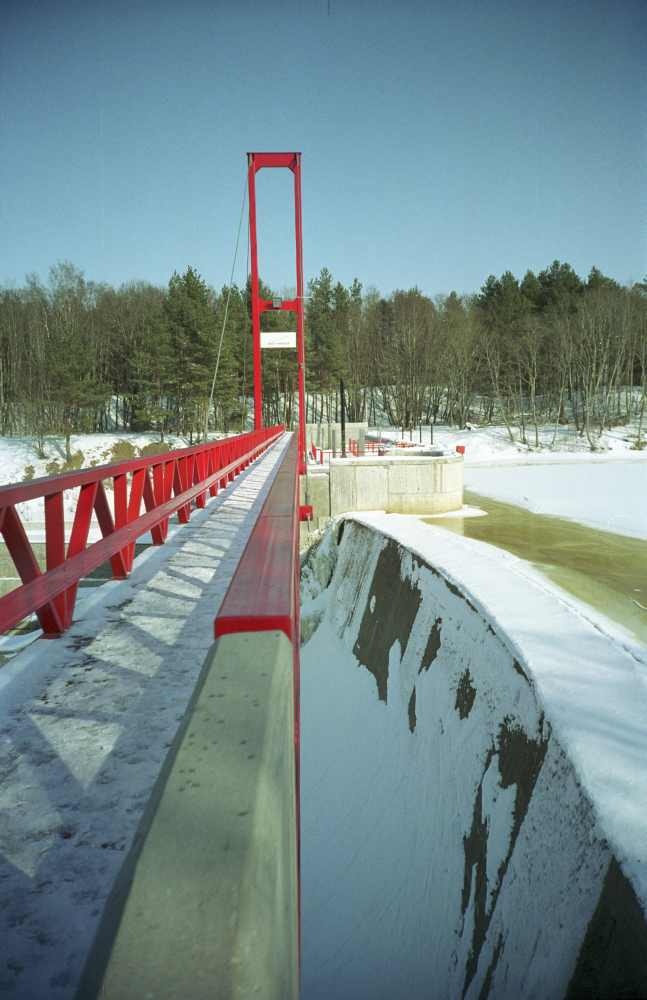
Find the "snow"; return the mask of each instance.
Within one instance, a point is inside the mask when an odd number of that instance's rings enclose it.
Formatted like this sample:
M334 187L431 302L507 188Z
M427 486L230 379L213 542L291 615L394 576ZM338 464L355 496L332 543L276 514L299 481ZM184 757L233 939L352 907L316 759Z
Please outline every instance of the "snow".
M474 463L482 461L489 463L493 461L510 462L545 460L599 459L613 457L640 457L641 452L633 449L636 435L634 424L616 427L603 433L599 440L596 452L592 452L585 437L578 434L573 427L560 427L553 445L553 427L546 426L540 427L540 445L538 449L518 441L518 433L512 442L505 426L489 425L471 425L471 429L460 429L445 425L436 425L433 429L433 446L454 453L457 445L464 446L466 462ZM427 426L422 426L422 439L418 430L402 435L400 428L369 428L369 436L394 443L400 442L407 446L428 446L431 442L431 429ZM534 435L528 432L528 441L534 441Z
M464 471L464 487L473 492L525 508L535 513L565 517L595 528L647 539L647 455L638 461L590 462L579 461L572 464L501 467L473 467L466 465Z
M463 504L463 506L457 510L443 512L436 514L425 514L424 516L426 521L432 521L436 519L441 519L444 521L448 519L460 519L478 517L483 517L487 516L487 512L478 507L475 507L468 504Z
M44 450L47 457L41 459L36 450L35 439L31 437L0 437L0 486L54 474L47 466L57 462L58 471L62 471L65 461L65 443L62 437L48 436L45 440ZM81 453L79 469L108 464L121 460L114 456L113 448L121 446L126 448L126 457L139 457L141 450L148 446L159 445L160 451L169 448L183 448L189 446L189 441L176 435L166 435L164 444L160 443L159 434L122 432L71 435L70 448L72 456ZM32 538L32 528L44 522L43 500L36 500L18 505L18 510ZM72 522L75 509L77 491L64 491L65 522ZM108 479L108 501L112 505L112 491Z
M213 636L213 621L289 437L287 436L174 533L162 547L150 548L137 559L129 580L109 582L87 594L82 614L64 637L55 641L38 640L0 669L0 875L2 960L0 990L24 997L72 998L105 902L132 841L153 786L190 699Z
M599 627L584 608L566 600L519 559L489 545L447 533L410 515L351 514L337 546L339 524L332 526L305 564L302 580L303 636L301 664L303 1000L428 996L431 982L437 995L477 998L492 970L490 995L500 997L565 995L612 856L619 860L644 909L647 903L647 726L647 653ZM515 830L519 783L505 781L500 735L504 728L546 751L521 826ZM369 614L389 643L387 696L380 701L374 675L362 664L360 633L370 637ZM400 580L380 593L373 581L388 538L400 545ZM476 693L471 711L458 715L458 688L468 671ZM441 620L440 647L433 663L425 667L424 656L433 624ZM390 641L407 615L405 598L419 602L410 634ZM486 875L484 913L478 898L479 871ZM476 950L478 960L469 983L470 955Z
M586 441L571 430L562 430L555 447L536 450L511 442L504 427L474 427L471 431L440 427L434 428L434 446L454 454L457 444L465 447L464 486L475 493L525 508L535 513L564 517L595 528L647 539L647 452L633 449L632 426L615 428L601 437L601 451L591 452ZM383 438L394 442L402 439L399 430L392 428L379 432L373 429L372 434L381 433ZM423 445L429 442L429 428L423 428ZM546 438L553 433L546 427L543 432ZM413 444L418 444L418 434L413 435Z
M3 485L21 481L26 478L25 471L29 465L33 468L32 478L50 475L46 468L49 463L56 461L61 467L65 461L65 442L63 437L48 436L44 443L45 459L38 456L34 437L0 437L0 481ZM112 449L121 442L125 442L136 450L154 444L159 444L162 451L166 445L175 448L188 447L188 440L176 435L166 435L164 444L160 444L159 434L123 432L72 435L70 441L70 450L73 455L80 451L83 455L82 469L93 465L109 463L116 460L112 457Z
M377 514L354 515L354 519L386 534L436 568L481 610L501 635L505 635L510 651L530 667L549 720L554 724L586 786L595 789L595 802L625 855L640 872L643 904L647 906L647 773L641 763L647 756L647 650L619 642L611 628L606 633L593 626L587 606L566 598L518 558L495 547L458 536L449 538L441 529L423 525L414 516Z

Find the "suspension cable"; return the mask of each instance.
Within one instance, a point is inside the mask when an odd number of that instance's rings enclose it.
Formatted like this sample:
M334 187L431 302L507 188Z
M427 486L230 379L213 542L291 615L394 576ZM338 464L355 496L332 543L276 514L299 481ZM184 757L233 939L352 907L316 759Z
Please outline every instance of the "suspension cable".
M242 372L241 395L242 408L241 429L241 433L246 429L247 413L247 348L249 336L248 324L246 322L242 345ZM250 261L250 234L248 225L247 230L247 236L246 259L247 264L245 276L244 293L245 315L248 322L249 315L246 298L249 281Z
M247 194L247 177L245 177L240 215L236 239L230 279L217 355L205 420L205 440L207 439L208 433L208 429L209 413L212 406L218 373L222 347L227 320L232 289L234 275L238 251L240 235Z

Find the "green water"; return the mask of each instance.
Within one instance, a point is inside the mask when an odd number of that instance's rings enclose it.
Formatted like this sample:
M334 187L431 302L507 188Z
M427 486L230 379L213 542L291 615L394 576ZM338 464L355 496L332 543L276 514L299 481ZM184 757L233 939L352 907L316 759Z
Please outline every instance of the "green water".
M487 517L422 518L430 523L465 536L487 542L510 552L527 561L562 588L624 627L641 642L647 645L647 611L640 609L635 601L647 608L647 541L593 529L565 519L532 513L522 508L497 501L465 491L465 503L486 510Z

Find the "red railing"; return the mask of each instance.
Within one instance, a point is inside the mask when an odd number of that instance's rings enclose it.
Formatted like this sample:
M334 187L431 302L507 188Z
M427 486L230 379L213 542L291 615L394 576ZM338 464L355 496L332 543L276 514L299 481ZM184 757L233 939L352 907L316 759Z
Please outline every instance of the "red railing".
M275 475L270 489L214 622L215 638L231 633L281 630L289 638L293 648L295 704L295 745L299 746L299 703L300 589L299 522L312 516L312 508L299 504L299 460L297 436L293 435L292 440Z
M366 439L364 445L365 454L384 455L388 446L388 442ZM323 465L325 455L332 457L334 452L330 449L322 449L312 442L308 453L314 462ZM347 454L357 458L360 454L359 447L359 441L356 439L348 438Z
M214 631L216 639L227 634L278 630L284 632L292 644L294 695L294 748L295 758L297 830L297 879L300 880L300 693L300 575L299 530L300 521L313 513L311 508L299 505L299 459L297 438L295 434L275 475L270 489L214 622ZM298 906L300 924L300 902Z
M169 517L177 512L180 523L188 523L193 505L203 509L208 496L214 496L284 433L281 425L191 447L71 473L0 487L0 529L22 584L0 599L0 634L35 611L46 637L59 636L71 625L79 580L109 560L114 578L125 579L133 565L136 539L150 531L154 545L162 544L167 536ZM45 547L46 571L41 570L15 505L39 498L44 499ZM64 515L64 490L79 489L69 541L66 547ZM87 545L93 512L104 537ZM114 493L114 517L110 507L104 483L111 479ZM146 512L141 514L142 502Z
M320 448L312 442L309 453L315 463L322 465L324 464L324 454L332 455L332 451L330 448L325 450Z
M300 516L297 439L294 435L282 462L274 477L271 487L215 620L215 637L234 632L250 632L281 629L298 648L299 632L299 525Z

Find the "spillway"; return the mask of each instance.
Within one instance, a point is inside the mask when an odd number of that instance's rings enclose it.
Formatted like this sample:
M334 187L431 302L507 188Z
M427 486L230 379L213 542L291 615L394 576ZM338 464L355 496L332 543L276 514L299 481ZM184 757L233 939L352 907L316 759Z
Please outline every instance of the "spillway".
M359 515L335 523L305 558L302 570L301 747L302 999L487 998L647 995L647 775L647 662L526 572L522 561L479 543L424 526L411 517Z

